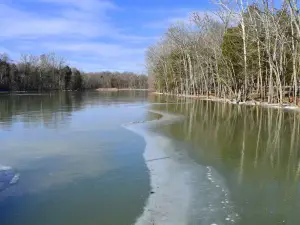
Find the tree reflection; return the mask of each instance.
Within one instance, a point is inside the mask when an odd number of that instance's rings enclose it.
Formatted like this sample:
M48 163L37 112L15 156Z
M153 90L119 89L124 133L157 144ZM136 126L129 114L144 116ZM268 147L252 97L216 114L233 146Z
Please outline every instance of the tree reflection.
M197 147L201 147L202 151L209 151L209 155L215 154L212 160L218 158L224 161L231 161L233 165L239 167L239 173L242 179L243 174L252 175L256 171L266 170L269 172L276 172L276 176L283 178L294 179L299 170L299 165L300 161L299 154L299 140L295 137L299 136L299 113L292 111L288 112L280 109L264 108L257 106L239 106L222 103L218 103L198 100L199 101L193 101L188 104L180 104L153 105L155 109L165 110L174 113L185 114L187 118L184 123L179 125L175 124L171 126L162 128L167 132L179 138L190 142ZM260 172L259 176L265 175Z
M40 94L35 93L17 94L0 94L0 129L10 129L13 124L18 122L22 123L26 127L40 127L40 126L53 129L70 124L72 113L73 112L79 111L89 106L106 105L111 105L132 102L142 102L146 101L148 92L144 91L134 91L112 92L103 93L94 91L96 92L56 92Z
M275 215L280 216L281 222L289 218L290 224L295 224L300 218L296 209L300 207L300 190L299 186L300 172L299 136L300 132L300 113L293 111L285 111L281 109L265 108L258 106L252 106L234 105L207 101L195 100L185 105L184 101L178 104L153 105L154 109L185 115L186 119L183 123L160 127L159 129L169 136L184 141L190 146L189 151L190 156L201 164L213 166L225 177L228 185L232 191L232 197L244 212L244 218L241 224L278 224L278 219ZM258 215L254 223L252 215Z

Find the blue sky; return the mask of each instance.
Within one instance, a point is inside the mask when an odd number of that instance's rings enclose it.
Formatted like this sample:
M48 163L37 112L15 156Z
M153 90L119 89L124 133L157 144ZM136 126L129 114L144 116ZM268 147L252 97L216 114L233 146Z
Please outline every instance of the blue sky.
M205 12L211 10L213 6L209 0L90 0L0 0L0 52L6 52L13 60L17 60L22 53L28 53L37 55L49 52L55 52L65 58L69 64L85 71L94 71L109 70L145 72L144 53L148 46L156 42L170 24L178 20L187 19L190 12L195 11Z
M0 0L0 52L6 52L14 60L18 60L21 53L40 54L50 52L55 52L65 58L71 66L75 66L85 71L116 70L141 72L145 71L144 53L147 47L156 42L168 25L174 21L187 18L189 12L197 10L208 10L211 6L208 1L190 0L112 0L107 1L103 0Z

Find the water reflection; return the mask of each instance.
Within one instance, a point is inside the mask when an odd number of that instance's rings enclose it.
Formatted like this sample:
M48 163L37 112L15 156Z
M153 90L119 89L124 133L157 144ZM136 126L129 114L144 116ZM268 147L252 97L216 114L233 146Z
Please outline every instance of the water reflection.
M157 105L153 108L186 115L187 117L183 124L176 124L159 128L160 131L179 140L183 140L190 145L190 156L200 163L214 166L226 179L231 190L233 199L241 211L242 219L240 224L296 224L300 217L297 209L300 205L300 188L299 184L300 168L299 139L300 129L300 114L293 111L286 111L279 109L265 108L253 106L241 106L197 100L192 101L181 99L184 104ZM166 100L160 96L155 100L162 103ZM175 100L170 97L171 102Z
M70 123L71 113L81 110L86 107L90 107L100 105L107 106L131 102L146 102L147 91L124 91L120 92L58 92L39 94L34 93L18 94L0 94L0 129L9 130L14 123L22 122L26 128L35 127L44 127L56 129L59 126L65 126ZM113 97L114 101L110 101Z
M10 95L4 94L0 95L0 163L14 168L20 175L20 179L17 185L6 187L0 194L0 224L4 225L77 224L133 224L137 216L141 213L149 191L149 183L146 167L142 155L145 144L142 138L123 128L121 124L133 121L144 121L146 114L143 104L147 99L147 92L102 93L98 92L65 92L59 93ZM0 187L2 181L0 176ZM138 107L128 107L133 105Z

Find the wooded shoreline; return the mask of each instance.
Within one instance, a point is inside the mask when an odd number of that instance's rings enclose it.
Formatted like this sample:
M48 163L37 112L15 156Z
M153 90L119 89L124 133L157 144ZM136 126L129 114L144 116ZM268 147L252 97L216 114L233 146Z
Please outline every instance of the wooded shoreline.
M245 102L249 101L272 104L287 105L292 104L297 107L300 103L300 8L297 1L283 0L281 7L275 7L271 0L257 0L249 2L244 0L236 1L215 0L215 12L204 15L198 12L192 13L188 21L182 21L170 26L160 40L148 49L147 56L147 65L150 84L158 92L180 95L209 96L213 95L219 99L229 99L234 102Z
M187 98L200 99L205 101L209 101L225 103L237 105L257 106L268 108L275 108L280 109L293 110L299 112L300 112L300 106L296 106L293 104L289 104L285 103L285 104L276 103L272 103L257 101L252 100L243 102L232 101L232 100L225 98L218 98L214 96L193 95L176 94L166 93L156 92L152 92L153 94L158 95L170 96L182 98Z
M11 61L7 54L0 54L0 91L10 91L14 92L21 91L45 92L43 91L86 90L101 88L134 89L143 89L148 88L148 78L146 75L130 72L117 72L105 71L89 73L84 72L74 67L70 67L64 59L54 53L49 53L36 56L35 55L25 54L21 56L18 62Z
M97 90L95 91L105 92L126 91L151 91L150 89L146 89L132 88L99 88L94 90Z
M0 94L10 93L15 94L41 94L45 93L62 92L73 92L82 91L82 92L86 91L90 91L107 92L111 92L128 91L143 91L152 92L152 90L148 89L129 88L128 88L100 88L96 89L91 89L73 90L54 90L36 91L32 90L24 91L1 91L0 89Z

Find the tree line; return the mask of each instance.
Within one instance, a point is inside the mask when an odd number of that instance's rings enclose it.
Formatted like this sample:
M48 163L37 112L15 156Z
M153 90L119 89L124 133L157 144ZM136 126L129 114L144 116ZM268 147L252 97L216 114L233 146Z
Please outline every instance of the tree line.
M20 60L16 63L10 60L7 54L0 54L0 91L40 91L63 90L78 90L104 88L117 88L140 89L147 89L148 85L147 80L147 76L128 72L110 72L86 73L75 68L71 68L63 58L53 53L37 56L26 54L21 55Z
M153 87L159 92L177 94L211 96L239 101L256 100L282 104L287 101L297 104L297 95L299 98L300 45L300 20L299 5L296 0L284 0L280 8L275 8L272 0L261 0L251 1L250 6L246 0L215 0L218 9L213 13L203 16L197 12L192 14L189 22L179 22L169 28L159 42L149 48L147 54L147 65L149 77Z
M115 72L105 71L103 72L98 72L90 73L86 74L85 79L85 88L89 89L106 88L130 89L148 89L148 76L136 74L132 72Z

